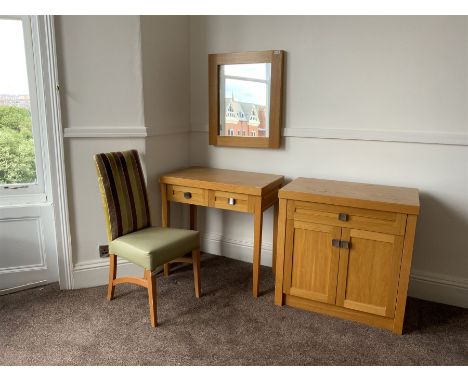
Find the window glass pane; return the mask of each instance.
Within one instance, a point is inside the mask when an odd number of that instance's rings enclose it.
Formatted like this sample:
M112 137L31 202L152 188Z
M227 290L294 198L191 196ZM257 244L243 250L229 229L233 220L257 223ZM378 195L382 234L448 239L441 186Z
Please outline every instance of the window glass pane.
M224 65L224 71L226 76L230 76L245 77L255 79L267 80L269 77L269 73L271 64L267 63L258 63L256 64L238 64Z
M0 185L15 184L28 184L36 182L36 171L34 141L32 131L32 124L27 70L22 21L16 20L0 19L0 45L2 49L2 58L0 62Z

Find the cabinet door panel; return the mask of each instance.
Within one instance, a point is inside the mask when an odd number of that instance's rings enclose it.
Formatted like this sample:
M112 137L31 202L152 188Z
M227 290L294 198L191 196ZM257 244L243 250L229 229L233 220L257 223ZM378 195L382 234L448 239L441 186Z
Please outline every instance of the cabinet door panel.
M402 237L398 236L352 229L343 229L341 240L350 242L350 249L341 248L340 253L338 283L336 304L347 308L387 317L393 317L396 297L396 291L399 273L399 268L402 252Z
M290 252L286 254L292 260L286 263L287 283L285 293L300 297L322 302L335 304L339 252L338 248L332 246L332 240L335 239L339 240L342 228L324 225L290 220L290 228L293 221L293 229L289 229L286 234L293 235L293 238L287 238L286 250Z

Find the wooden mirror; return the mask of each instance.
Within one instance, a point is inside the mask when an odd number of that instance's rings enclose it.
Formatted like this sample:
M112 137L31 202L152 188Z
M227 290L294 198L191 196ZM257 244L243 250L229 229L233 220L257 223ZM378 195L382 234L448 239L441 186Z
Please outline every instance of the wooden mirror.
M219 146L269 148L280 148L282 117L283 66L284 52L280 50L272 50L270 51L217 54L209 54L209 144Z

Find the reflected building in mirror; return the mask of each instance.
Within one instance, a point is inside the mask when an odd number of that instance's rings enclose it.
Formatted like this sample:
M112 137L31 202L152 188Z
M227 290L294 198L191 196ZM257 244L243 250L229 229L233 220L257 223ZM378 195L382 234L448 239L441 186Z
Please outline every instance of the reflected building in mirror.
M234 95L231 96L233 97L225 98L225 121L223 135L228 136L251 137L267 137L267 113L266 106L252 103L242 102L235 99Z

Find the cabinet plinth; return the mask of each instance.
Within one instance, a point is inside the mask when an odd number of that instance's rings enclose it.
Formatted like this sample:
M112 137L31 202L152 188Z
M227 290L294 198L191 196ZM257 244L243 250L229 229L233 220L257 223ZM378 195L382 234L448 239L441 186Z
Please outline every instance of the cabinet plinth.
M295 307L352 320L402 333L417 216L419 215L419 195L417 189L316 179L298 178L279 191L280 206L278 224L278 231L275 292L275 304L280 306L285 303Z

